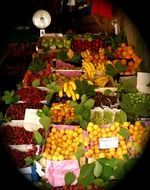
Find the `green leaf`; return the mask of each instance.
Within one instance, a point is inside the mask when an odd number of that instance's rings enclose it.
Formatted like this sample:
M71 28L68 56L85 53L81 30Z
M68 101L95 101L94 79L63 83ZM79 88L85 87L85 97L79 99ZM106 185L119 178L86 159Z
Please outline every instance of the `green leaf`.
M81 97L81 104L84 104L87 100L88 98L84 93Z
M74 101L71 101L69 102L70 106L74 108L78 106L78 103Z
M78 178L78 184L80 184L84 186L84 187L88 187L89 185L93 183L94 179L94 171L95 163L90 163L92 164L86 164L81 167L80 174Z
M139 103L134 106L134 110L132 111L136 114L135 115L146 117L150 117L150 112L149 107L150 109L150 103L149 102L145 102L143 103Z
M95 163L94 162L90 164L86 164L82 166L80 171L80 175L84 177L91 175L93 173L94 175L93 171L94 172Z
M121 109L125 111L127 113L133 113L133 106L131 102L130 97L126 94L122 94L122 99L120 103L120 105Z
M106 165L102 165L103 169L101 174L101 178L105 181L109 181L111 177L111 175L112 177L114 172L113 168Z
M97 178L96 180L95 178L93 182L96 187L102 187L104 183L104 180L100 178Z
M79 113L79 115L83 113L84 111L84 106L81 104L79 104L74 110L75 114L78 115Z
M90 109L94 106L95 100L93 99L88 99L84 104L84 106L86 106L90 108Z
M13 89L10 93L10 96L14 96L14 91Z
M82 129L86 129L88 124L89 123L85 120L83 120L79 122L80 125Z
M37 141L38 144L41 144L43 140L43 138L39 132L40 131L34 130L36 131L33 131L34 136L36 141Z
M124 175L125 175L124 166L125 165L120 166L120 164L118 167L114 169L114 177L117 179L123 179Z
M137 92L137 90L132 80L132 77L131 79L125 80L125 81L121 83L122 89L123 92L128 93L132 93Z
M102 172L102 166L97 160L95 163L94 172L94 176L98 178L101 174Z
M50 113L50 108L46 105L44 105L42 111L44 115L50 117L51 111Z
M109 89L106 89L104 92L105 95L109 95L113 92Z
M37 87L40 86L40 80L38 79L36 79L32 81L32 85L33 87Z
M86 188L91 184L93 184L94 179L94 175L93 174L89 175L84 177L85 176L79 176L78 179L78 184L81 185Z
M105 71L106 75L110 75L110 76L114 77L118 74L117 73L114 67L112 66L114 65L108 64L106 66L106 73Z
M76 160L80 160L81 157L84 156L85 150L84 151L84 147L85 146L81 145L79 146L78 146L77 150L74 155L76 155L74 156L78 159Z
M115 158L110 159L102 158L97 161L99 162L103 165L109 166L109 167L113 168L117 167L120 163L121 161L119 159Z
M126 65L122 65L120 62L117 62L115 66L115 68L118 74L119 73L124 72L127 68L127 66Z
M76 93L80 94L80 96L85 95L90 96L94 96L95 94L95 87L92 85L88 84L88 81L84 79L85 80L80 81L82 80L76 80L75 82L77 89L76 88Z
M87 120L88 123L90 119L91 109L88 107L83 106L84 110L81 114L82 114L82 116L83 120Z
M24 159L27 166L32 165L34 161L31 157L27 157Z
M73 172L70 172L66 173L64 177L65 183L65 185L71 185L74 181L76 178L76 177Z
M43 112L41 110L37 110L36 114L38 115L36 116L42 117L43 116Z
M38 161L39 160L43 157L39 155L35 155L34 160Z
M40 120L39 121L45 130L46 132L49 128L51 123L51 118L44 115L40 118Z
M117 133L119 134L127 141L129 139L130 135L129 130L125 128L121 128L119 132Z

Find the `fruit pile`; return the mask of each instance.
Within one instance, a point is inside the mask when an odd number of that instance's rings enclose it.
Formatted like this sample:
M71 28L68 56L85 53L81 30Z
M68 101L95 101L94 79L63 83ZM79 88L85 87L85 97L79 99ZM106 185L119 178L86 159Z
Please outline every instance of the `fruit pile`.
M70 40L67 36L59 37L61 36L54 37L50 36L52 37L41 37L38 43L40 49L41 48L47 50L53 49L51 50L58 49L69 49L71 46L71 38Z
M16 93L20 96L20 101L30 102L34 103L32 102L39 102L45 100L46 94L47 96L47 91L44 91L38 88L30 86L29 86L25 88L19 88Z
M87 127L87 130L89 134L89 140L91 143L89 147L89 148L85 154L87 158L97 158L95 159L103 158L107 158L109 159L114 158L123 159L123 155L127 154L131 156L137 156L141 155L145 145L148 140L149 136L148 130L138 121L133 124L128 123L130 122L125 122L121 125L118 121L108 127L100 127L90 122ZM117 148L102 149L99 148L99 138L108 138L111 137L117 137L119 141L119 143ZM120 131L123 131L124 129L129 132L128 133L129 135L127 139Z
M6 117L11 118L11 120L22 120L24 119L25 111L27 108L38 109L42 109L44 105L43 103L32 102L32 105L31 102L26 102L24 103L16 103L9 106L6 111Z
M61 129L59 130L53 126L50 132L48 134L46 138L46 142L44 150L42 154L43 157L49 160L70 160L74 158L74 151L75 153L80 142L87 144L86 136L85 138L83 138L83 133L82 135L83 129L77 126L72 129Z
M63 103L59 102L60 103L52 103L51 110L51 119L53 123L63 123L68 120L70 121L74 121L75 117L74 110L70 105L70 104L66 102L67 103Z
M142 58L137 55L134 48L132 46L125 44L127 43L122 43L120 47L119 46L115 52L115 57L119 59L122 65L126 65L127 67L125 71L126 72L120 73L123 75L134 75L137 70L139 70L139 65L141 64L142 60ZM115 65L115 63L119 60L115 59L113 62L114 67Z
M34 156L35 155L37 151L37 147L35 146L32 147L34 148L27 150L29 151L20 151L16 149L9 147L7 147L7 151L11 160L13 161L17 168L22 168L27 167L25 160L25 158Z
M107 106L111 108L115 108L115 107L117 108L119 104L119 101L117 96L115 95L107 95L101 92L97 92L93 99L95 100L95 102L94 106L97 107L105 107Z
M125 155L127 159L139 157L144 149L149 136L148 127L139 121L129 121L128 112L124 110L130 106L125 100L125 105L120 101L129 97L131 101L131 106L140 103L150 104L150 96L139 93L128 93L130 89L124 91L124 84L120 87L119 91L111 92L112 87L118 88L115 82L115 75L128 74L134 75L138 70L142 59L136 55L134 48L124 43L113 52L112 47L109 47L109 53L112 53L112 57L107 55L104 43L101 37L95 35L91 36L88 34L77 36L73 38L67 36L61 37L57 36L53 37L42 37L39 41L39 48L42 48L43 54L48 55L40 59L41 56L33 55L33 59L22 81L22 86L15 92L20 96L20 100L24 103L17 102L9 105L4 116L12 120L24 120L25 111L27 108L38 109L37 115L40 123L43 127L44 132L38 130L33 132L25 131L22 127L6 125L1 132L3 133L4 141L7 145L19 145L28 144L36 145L37 142L42 145L42 152L38 154L45 160L58 161L77 159L82 159L85 161L81 173L81 178L85 167L89 167L90 161L94 160L97 168L98 160L103 158L106 162L111 162L113 158L118 161L125 161ZM25 166L23 159L27 156L35 156L37 152L34 148L26 152L20 152L15 149L10 149L9 152L13 159L15 159L19 167ZM39 86L49 89L45 91L40 90ZM41 103L43 100L47 101L46 104ZM99 169L95 168L94 173ZM91 186L93 190L96 186ZM71 186L73 189L77 186ZM61 60L66 58L66 61ZM103 89L101 93L100 89Z
M39 151L36 144L38 143L34 140L33 131L29 131L25 130L23 126L21 124L16 126L15 127L14 122L12 126L10 121L10 123L9 123L7 125L7 123L1 127L0 132L3 138L3 143L6 148L11 159L15 164L18 168L22 168L27 166L25 160L25 158L35 156L38 152ZM43 129L42 128L38 130L41 135L43 135Z
M128 95L130 98L132 105L134 105L140 103L150 103L150 95L149 94L145 94L137 92L133 93L128 93Z
M103 40L99 38L95 39L90 39L92 38L85 40L87 39L80 38L72 40L71 47L75 52L79 51L79 52L87 50L96 51L100 50L98 49L100 48L104 48L104 42Z

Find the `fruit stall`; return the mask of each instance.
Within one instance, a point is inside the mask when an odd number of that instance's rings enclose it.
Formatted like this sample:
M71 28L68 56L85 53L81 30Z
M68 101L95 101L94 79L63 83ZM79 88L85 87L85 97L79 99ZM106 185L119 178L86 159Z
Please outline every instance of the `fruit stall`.
M143 59L138 54L135 47L128 43L125 34L111 35L104 33L93 34L89 33L83 34L72 34L64 35L56 34L43 36L38 39L36 51L32 56L32 60L21 82L17 86L17 90L5 91L1 98L6 106L5 112L1 114L1 126L0 131L3 137L3 142L12 160L20 172L36 186L42 189L107 189L115 184L125 176L132 168L142 154L149 137L150 115L150 81L146 81L149 77L149 73L142 73Z

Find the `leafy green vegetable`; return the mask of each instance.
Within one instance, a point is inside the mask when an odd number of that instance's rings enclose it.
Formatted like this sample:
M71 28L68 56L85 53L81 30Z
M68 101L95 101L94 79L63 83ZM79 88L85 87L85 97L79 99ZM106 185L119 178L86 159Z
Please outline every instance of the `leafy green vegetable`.
M69 172L67 173L66 173L64 178L65 180L65 185L67 185L67 186L72 184L74 181L76 177L73 172Z

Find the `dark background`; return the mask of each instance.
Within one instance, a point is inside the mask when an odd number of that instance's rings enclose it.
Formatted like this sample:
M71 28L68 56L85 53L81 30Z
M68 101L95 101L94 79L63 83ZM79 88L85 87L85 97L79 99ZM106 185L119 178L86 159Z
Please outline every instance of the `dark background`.
M0 60L5 53L5 49L8 44L8 37L13 27L17 25L31 25L35 33L37 32L33 26L31 19L34 12L39 9L48 9L48 7L53 11L53 6L49 6L53 4L53 1L49 0L28 0L24 1L18 0L5 0L0 6ZM112 2L120 6L129 16L137 27L141 33L149 49L150 47L150 38L149 17L150 12L148 2L147 0L138 1L130 0L116 0ZM120 184L114 188L115 190L120 189L120 190L141 189L148 188L150 179L149 173L150 169L150 147L148 143L144 153L140 159L135 167ZM18 189L33 189L33 186L20 175L10 161L7 154L2 146L0 146L0 183L1 189L5 190L9 188L17 190ZM53 28L55 28L54 25L56 24L55 19L57 20L59 18L54 18L54 23L52 23ZM67 21L63 22L63 18L60 23L65 26ZM51 15L53 16L54 11Z

